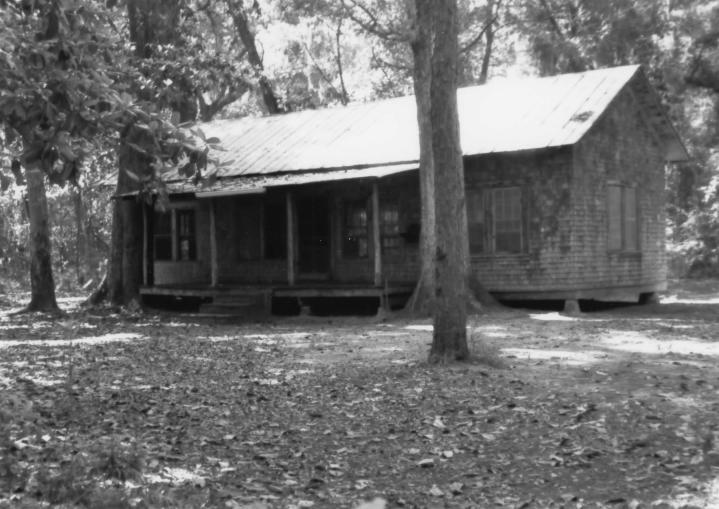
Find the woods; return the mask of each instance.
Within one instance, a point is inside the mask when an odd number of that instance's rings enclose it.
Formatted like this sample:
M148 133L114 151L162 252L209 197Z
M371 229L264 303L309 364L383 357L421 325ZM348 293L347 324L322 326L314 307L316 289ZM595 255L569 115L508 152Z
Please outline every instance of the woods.
M81 164L86 174L99 152L117 154L119 127L107 123L136 118L138 110L161 116L176 111L182 120L208 119L254 111L270 113L346 102L346 97L363 100L414 91L419 98L428 93L423 84L431 48L425 50L426 32L420 12L412 2L381 12L373 2L348 1L335 5L269 2L246 5L236 2L182 2L170 6L146 3L140 12L132 1L109 8L92 2L82 9L62 7L54 2L39 2L34 11L23 9L21 2L8 2L3 6L4 46L16 51L3 54L3 90L4 134L3 207L16 207L18 195L9 191L21 170L22 154L32 157L18 139L21 117L42 123L45 112L24 107L22 100L35 100L29 88L18 89L13 71L24 68L39 83L51 73L58 73L57 86L67 87L62 71L71 61L77 71L89 61L72 59L77 55L106 55L102 66L87 69L87 76L72 79L104 106L90 115L88 100L81 104L58 102L64 92L44 100L60 113L64 108L73 120L49 119L67 124L46 131L49 142L59 146L57 169L50 170L55 182L72 179ZM634 3L630 0L618 0L601 5L570 1L459 3L458 85L484 82L489 74L500 76L512 69L546 74L641 62L656 81L695 158L692 163L669 169L671 252L677 274L712 274L716 264L713 170L716 83L712 82L717 12L711 3L698 1L666 5L662 2ZM17 250L30 244L22 223L12 218L3 231L5 267L13 288L29 288L30 277L19 277L27 261ZM423 253L432 253L432 209L427 170L424 184ZM91 234L86 256L112 258L106 250L111 238L106 230L101 238ZM38 43L47 38L50 47L41 67L36 66ZM109 178L116 163L106 159L102 168L100 179ZM55 271L70 264L61 252L55 252ZM162 29L152 29L152 17L163 20ZM51 207L55 194L72 193L70 188L51 192ZM427 293L432 296L431 277L425 275ZM116 274L112 295L121 295ZM129 302L131 296L115 296L114 302ZM73 226L50 221L56 230ZM54 37L64 42L53 54ZM81 49L91 42L82 38L93 37L91 52ZM609 29L601 33L593 29L602 23ZM60 277L67 289L78 286ZM412 301L421 308L424 296ZM99 266L93 284L102 278ZM111 185L101 199L109 200ZM41 36L33 28L46 27ZM114 75L127 78L112 83ZM131 51L115 52L123 45ZM288 35L277 35L286 26ZM421 273L429 274L428 264Z
M19 507L224 507L229 509L443 507L719 507L719 368L719 326L719 2L701 0L0 0L0 509ZM494 295L511 305L493 308Z
M434 4L407 2L390 9L372 1L346 0L342 4L214 1L195 3L191 1L69 5L48 1L28 7L21 2L6 2L3 7L4 42L15 51L3 53L3 104L3 207L14 207L26 192L29 230L11 213L3 231L6 286L33 291L28 309L54 310L55 275L74 263L76 275L87 261L101 259L88 286L85 277L60 277L65 289L90 291L103 281L99 293L117 305L138 301L142 267L138 249L141 223L130 201L111 201L112 193L146 193L162 187L159 176L174 169L200 178L211 158L176 126L186 122L249 114L272 114L414 92L417 99L420 146L422 228L420 232L421 276L407 309L426 315L450 293L464 296L470 308L485 293L476 278L445 274L443 268L468 267L467 245L453 245L466 229L464 205L456 199L442 205L445 196L461 196L464 191L442 176L438 192L436 176L457 165L450 152L435 154L436 133L452 133L452 129L433 129L432 124L452 125L451 118L437 118L430 105L450 98L436 92L514 72L548 74L641 62L655 81L695 160L669 168L670 265L674 275L712 275L717 266L714 170L716 85L713 81L717 9L710 2L644 3L621 0L600 4L573 1L511 2L459 2L456 29L448 30ZM89 217L83 210L97 208L96 203L82 205L82 192L68 203L61 198L72 186L51 193L51 200L71 204L75 212L59 215L75 219L60 225L43 211L43 189L47 183L79 185L95 172L95 181L110 182L118 166L116 186L108 185L97 198L112 206L113 215L100 221L104 229L88 235ZM75 230L76 248L73 254L52 249L52 235L49 228ZM81 102L66 90L78 86L85 92ZM36 80L30 88L17 86L26 75ZM33 110L39 93L47 107ZM179 157L181 150L192 152L188 164ZM44 81L56 89L51 95L42 90ZM443 309L459 310L455 299ZM63 73L71 67L76 71L72 78ZM26 189L18 178L25 171ZM38 165L43 179L31 169ZM42 126L40 139L33 126Z

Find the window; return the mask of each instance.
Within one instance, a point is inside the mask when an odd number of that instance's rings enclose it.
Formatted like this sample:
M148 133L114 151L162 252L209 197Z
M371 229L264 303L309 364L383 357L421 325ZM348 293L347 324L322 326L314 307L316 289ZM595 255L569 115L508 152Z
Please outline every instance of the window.
M608 249L611 251L637 251L639 248L636 187L614 184L608 184L608 198L607 202L608 210Z
M172 215L170 211L155 211L153 225L153 246L154 256L156 260L172 260Z
M522 252L521 191L519 187L510 187L508 188L500 188L492 190L493 198L494 240L494 252L518 253Z
M467 195L467 209L469 236L470 253L481 253L485 251L485 237L486 233L485 224L485 204L484 195L481 191L475 190L468 190Z
M399 208L397 204L398 203L384 204L381 214L381 224L382 246L383 250L394 249L401 247L402 241L400 235Z
M165 211L155 211L153 223L153 242L154 260L169 261L173 260L186 261L196 260L196 240L195 213L194 209L176 209Z
M487 253L520 253L524 251L524 241L522 203L522 191L520 187L505 187L484 190L480 189L467 189L467 212L470 253L474 254Z
M344 208L343 255L349 258L363 258L368 256L367 225L367 213L366 200L347 201Z
M178 259L182 261L187 261L194 260L196 256L195 227L195 215L194 210L178 210L176 213L177 222L178 246Z
M279 199L269 201L265 204L264 215L264 255L265 259L286 259L287 247L287 214L285 201Z

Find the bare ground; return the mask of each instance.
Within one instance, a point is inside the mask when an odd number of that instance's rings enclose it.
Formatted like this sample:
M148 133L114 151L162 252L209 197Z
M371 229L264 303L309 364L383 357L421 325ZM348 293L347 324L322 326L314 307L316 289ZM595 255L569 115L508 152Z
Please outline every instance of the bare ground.
M471 318L473 351L499 355L508 366L501 370L478 363L431 367L424 362L431 337L430 322L391 318L381 323L369 318L294 318L265 323L249 323L166 313L114 313L109 310L81 311L71 305L67 316L59 320L39 315L9 316L10 308L0 308L0 507L219 507L260 509L270 507L350 507L377 498L375 507L612 507L719 507L719 282L711 281L678 284L658 305L621 307L569 317L555 312L504 309Z

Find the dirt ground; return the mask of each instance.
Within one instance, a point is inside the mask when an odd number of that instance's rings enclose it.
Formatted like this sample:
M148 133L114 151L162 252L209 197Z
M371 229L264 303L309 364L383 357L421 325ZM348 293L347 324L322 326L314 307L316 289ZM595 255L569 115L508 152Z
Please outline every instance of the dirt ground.
M523 509L553 507L668 508L719 507L719 281L675 282L659 304L617 307L570 316L553 311L506 308L471 317L470 329L473 352L501 358L504 370L481 363L429 367L425 362L431 339L431 321L350 317L283 318L256 323L187 314L80 309L66 300L67 315L58 319L40 315L11 315L12 307L0 308L0 507L221 507L245 509L331 507L510 507Z

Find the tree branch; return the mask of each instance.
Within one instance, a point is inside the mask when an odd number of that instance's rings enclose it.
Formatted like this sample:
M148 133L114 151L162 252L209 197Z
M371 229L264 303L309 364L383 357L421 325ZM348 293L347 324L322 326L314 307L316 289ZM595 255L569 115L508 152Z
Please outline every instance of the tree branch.
M337 66L340 83L341 91L341 100L343 105L347 105L349 99L344 79L341 52L341 36L342 18L340 18L338 22L336 33L336 54L335 58Z
M258 75L258 82L263 100L267 109L270 114L282 113L279 103L269 80L264 74L264 68L262 60L257 49L255 37L250 28L247 17L245 15L242 5L232 0L225 0L230 11L234 26L247 52L247 57L250 64Z
M471 50L478 44L488 31L492 30L492 28L496 23L499 17L499 11L501 8L502 0L498 0L495 4L494 0L490 0L488 4L490 11L490 19L485 24L477 35L460 49L460 53L465 53Z
M346 96L341 93L334 85L329 77L324 71L318 63L306 43L303 42L303 47L308 55L312 61L315 67L320 74L322 78L330 87L341 100L342 104L347 105Z

